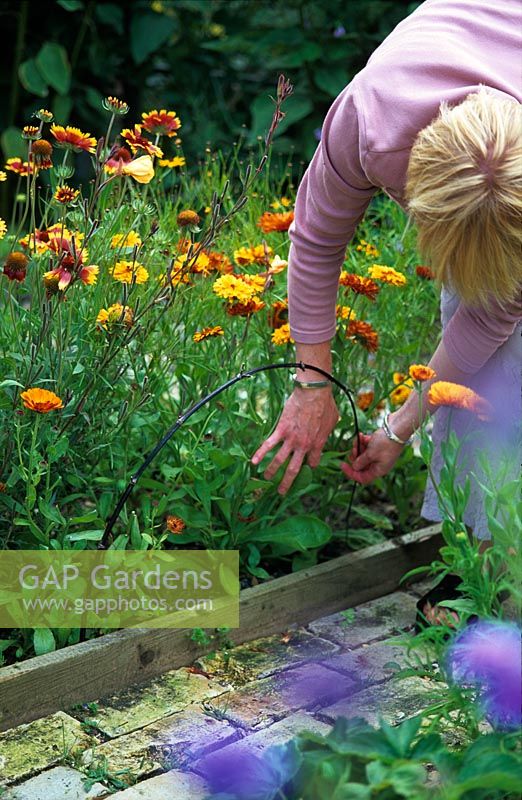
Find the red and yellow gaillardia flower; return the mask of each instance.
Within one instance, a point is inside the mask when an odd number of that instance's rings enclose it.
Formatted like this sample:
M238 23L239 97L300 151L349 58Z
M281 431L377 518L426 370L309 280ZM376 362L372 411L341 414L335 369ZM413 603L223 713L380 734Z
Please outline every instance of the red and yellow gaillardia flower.
M273 331L271 339L272 339L272 343L278 346L283 345L294 342L290 334L290 328L289 323L285 323Z
M131 128L123 129L121 135L130 147L133 153L135 153L139 150L143 150L147 155L152 156L163 157L163 151L159 147L155 145L146 137L142 136L142 125L136 124Z
M123 146L119 147L113 147L107 160L104 165L104 171L109 174L120 173L123 165L132 161L132 155L129 149Z
M64 185L57 187L57 188L53 196L55 200L61 204L66 205L71 203L75 201L80 194L79 190L76 190L64 184Z
M155 109L151 111L142 113L142 127L150 133L156 135L165 135L172 138L180 128L181 123L175 112L162 109L158 111Z
M409 367L409 375L412 380L422 382L426 381L431 380L436 377L436 373L433 369L428 366L415 364Z
M39 169L47 169L52 167L51 157L53 150L51 143L45 139L39 139L32 142L30 154L30 160L34 162Z
M18 252L11 252L6 258L3 269L3 273L9 280L13 280L21 283L25 280L29 259L24 253Z
M376 282L369 278L345 271L342 271L340 275L339 284L350 289L355 293L365 296L372 301L374 302L380 290L379 286Z
M283 232L288 230L294 219L294 211L280 213L264 212L256 224L264 233L277 232Z
M393 405L396 406L402 405L404 403L411 393L413 385L412 383L407 381L406 383L397 386L390 394L390 400Z
M116 264L112 271L114 279L124 283L130 284L134 282L137 284L143 284L149 279L149 273L140 263L127 260L119 260Z
M83 151L90 153L95 153L97 142L96 138L92 137L90 133L84 133L78 128L71 126L62 126L53 124L49 130L54 137L58 146L78 152Z
M44 282L47 289L49 284L56 282L57 288L62 291L66 289L69 285L79 279L85 285L95 285L99 272L99 265L93 265L79 266L79 269L75 269L76 262L73 256L64 256L58 267L48 272L44 273Z
M63 402L56 394L49 390L38 388L31 388L21 393L22 404L28 409L40 413L48 413L51 411L63 408Z
M402 286L407 283L407 279L405 275L391 267L386 266L384 265L374 264L367 269L371 279L381 281L381 282L396 286Z
M32 174L33 170L33 166L26 161L24 161L20 158L10 158L6 160L5 169L19 175L26 176L24 175Z
M224 336L224 329L220 326L216 326L212 327L205 327L200 331L196 331L193 336L193 341L198 343L208 338L220 336Z
M468 387L455 383L444 381L436 381L430 387L428 391L428 399L430 404L435 407L442 406L448 406L469 411L476 414L478 418L484 421L490 420L492 415L493 409L490 403L485 399Z
M378 348L378 334L372 326L371 324L363 321L351 320L346 330L346 338L358 343L371 353L376 352Z

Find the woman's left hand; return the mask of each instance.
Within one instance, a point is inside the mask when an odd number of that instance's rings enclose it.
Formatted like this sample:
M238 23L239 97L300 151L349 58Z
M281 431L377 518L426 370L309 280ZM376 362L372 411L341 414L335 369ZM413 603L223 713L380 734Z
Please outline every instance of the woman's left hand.
M368 484L377 478L385 475L392 469L403 450L403 446L392 441L388 438L382 429L378 429L371 435L359 434L359 441L361 453L357 456L357 443L354 442L349 462L343 462L340 466L346 476L364 485Z

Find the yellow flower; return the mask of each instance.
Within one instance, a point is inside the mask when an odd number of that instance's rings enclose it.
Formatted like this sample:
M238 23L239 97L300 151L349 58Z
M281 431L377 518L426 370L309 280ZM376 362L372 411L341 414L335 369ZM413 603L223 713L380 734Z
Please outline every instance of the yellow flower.
M177 156L169 159L167 158L163 159L159 159L159 166L163 167L172 168L182 167L186 165L186 161L185 157Z
M289 323L285 323L279 327L274 330L272 334L272 340L273 344L278 345L284 345L291 342L294 342L290 335L290 328Z
M213 287L214 293L230 302L238 301L242 303L246 303L255 296L256 290L254 286L250 285L239 276L231 274L226 274L221 276L214 282Z
M357 245L356 250L360 252L364 252L364 254L373 258L379 257L380 253L378 249L373 245L367 242L362 238L359 245Z
M407 375L404 373L398 372L394 372L393 375L393 381L394 385L398 385L402 383L407 379Z
M120 302L112 305L107 309L102 308L97 316L96 323L107 331L112 325L122 324L126 327L131 327L133 323L133 312L130 307L121 305Z
M407 283L407 279L404 274L390 267L378 264L374 264L367 269L371 279L377 280L396 286L402 286Z
M143 243L140 236L135 230L131 230L125 234L120 233L114 235L111 239L111 248L116 249L116 248L125 247L129 248L135 246L139 246Z
M390 399L393 405L402 405L410 395L412 390L409 386L403 384L394 389L390 394Z
M37 388L30 388L20 394L24 406L30 410L40 413L46 413L63 407L63 401L54 393L45 389Z
M7 226L4 220L0 218L0 240L3 239L7 231Z
M154 176L154 169L152 159L150 155L144 155L126 163L123 163L121 167L121 174L129 176L133 178L139 183L146 184L150 182Z
M0 182L3 182L7 180L7 175L5 171L1 170L0 171Z
M336 316L341 319L346 320L352 320L356 318L356 314L354 310L349 308L348 306L337 304L336 307Z
M220 326L215 326L213 327L208 327L204 328L200 331L195 332L193 336L193 341L197 343L201 342L205 339L212 337L220 336L224 335L224 329Z
M113 277L118 281L129 284L135 281L136 284L143 284L149 279L149 272L141 265L139 263L126 260L119 260L116 264L112 272Z
M436 377L436 373L433 369L428 366L422 365L411 365L409 368L409 374L412 379L416 381L425 381L430 380Z
M208 255L201 251L195 258L195 253L188 260L188 254L181 254L176 260L174 266L174 271L176 272L181 271L199 273L206 275L211 272L210 261ZM188 268L187 265L187 259L188 261Z

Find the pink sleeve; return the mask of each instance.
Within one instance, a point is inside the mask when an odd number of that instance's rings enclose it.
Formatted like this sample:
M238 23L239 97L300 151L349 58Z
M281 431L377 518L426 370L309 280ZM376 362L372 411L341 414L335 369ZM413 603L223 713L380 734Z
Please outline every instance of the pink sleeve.
M522 320L522 299L514 301L503 305L493 300L486 309L468 307L461 303L444 330L443 341L447 352L453 364L464 372L474 374L483 366L494 353L513 333L517 324Z
M292 338L298 342L310 344L324 342L334 337L336 325L335 311L339 274L344 260L346 248L376 189L368 179L361 165L362 146L354 97L355 90L351 83L337 98L328 112L322 130L321 141L298 189L295 210L295 218L289 232L291 242L288 273L288 291L290 331Z

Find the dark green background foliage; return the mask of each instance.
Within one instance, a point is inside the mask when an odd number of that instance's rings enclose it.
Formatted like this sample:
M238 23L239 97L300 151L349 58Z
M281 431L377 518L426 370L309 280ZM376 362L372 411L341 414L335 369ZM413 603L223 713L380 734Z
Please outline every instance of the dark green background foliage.
M126 99L133 109L126 121L139 121L141 111L164 107L174 110L181 116L183 147L188 155L200 154L208 141L213 148L228 145L242 132L251 145L265 131L273 109L269 96L274 91L278 74L283 71L295 85L295 96L287 103L287 115L278 132L277 148L285 152L294 147L299 158L308 161L317 143L314 135L333 99L363 66L374 49L400 20L420 4L406 0L177 0L121 2L96 2L92 0L54 0L47 2L0 0L0 15L3 38L0 105L3 156L23 155L25 148L17 129L30 121L31 113L42 106L52 109L59 123L69 122L100 136L107 121L99 103L108 93Z

